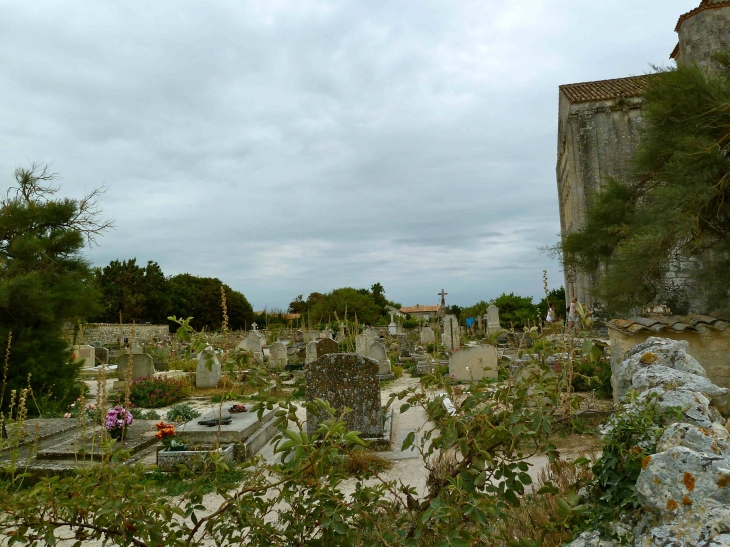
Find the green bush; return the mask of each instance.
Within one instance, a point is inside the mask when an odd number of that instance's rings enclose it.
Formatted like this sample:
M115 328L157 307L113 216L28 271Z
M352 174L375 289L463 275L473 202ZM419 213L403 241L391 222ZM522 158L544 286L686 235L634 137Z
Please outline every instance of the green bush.
M138 420L158 420L162 417L158 413L153 410L144 410L140 408L132 408L130 411L133 417Z
M404 369L402 366L397 365L393 365L391 368L392 373L393 373L395 378L399 378L402 377Z
M149 408L157 408L173 404L183 399L187 394L189 390L189 384L183 380L156 378L149 378L132 381L130 399L133 404L138 407Z
M611 398L613 394L611 382L611 368L610 363L607 359L603 358L596 362L593 362L586 357L576 360L574 367L574 375L572 385L574 391L581 392L586 392L596 390L596 395L602 398Z
M199 412L186 403L181 403L176 405L166 413L166 419L170 422L188 422L200 416Z
M418 320L411 320L407 319L403 321L402 326L402 327L406 329L410 329L417 328L420 324Z

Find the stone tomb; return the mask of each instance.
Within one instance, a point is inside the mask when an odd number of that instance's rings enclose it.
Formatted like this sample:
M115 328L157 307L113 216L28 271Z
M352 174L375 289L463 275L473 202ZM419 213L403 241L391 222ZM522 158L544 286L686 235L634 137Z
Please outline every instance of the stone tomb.
M213 388L217 386L221 378L221 365L212 349L209 348L199 354L196 370L196 387L201 388Z
M128 367L131 359L132 375L132 380L136 380L142 378L149 378L153 376L155 371L154 366L154 361L152 355L141 353L135 353L131 354L125 353L119 356L117 368L117 377L119 381L125 381Z
M360 432L363 439L370 442L370 448L376 450L390 450L391 438L392 409L386 413L381 404L380 383L378 377L379 365L377 361L352 353L336 353L322 356L305 368L306 390L306 401L311 402L318 398L328 401L332 407L340 411L345 408L353 409L345 417L348 429ZM321 420L329 419L328 416L316 415L307 410L307 430L309 434L315 433Z
M443 322L443 343L447 351L452 352L460 348L460 328L457 317L451 315L445 315Z
M226 444L236 444L238 455L245 458L255 455L276 433L276 413L278 409L265 410L260 421L257 412L245 412L229 413L233 403L228 402L222 409L217 408L176 428L178 439L187 444L200 444L205 445ZM218 426L203 425L198 422L214 419L222 416L223 419L230 418L230 423Z
M370 347L368 351L368 357L378 362L379 366L378 375L380 379L391 379L393 376L391 368L391 363L388 358L385 346L379 342L374 342Z
M420 335L421 344L424 346L435 343L435 332L431 327L427 326L422 329Z
M463 349L452 354L449 359L449 373L452 378L457 381L478 381L484 378L497 378L498 368L498 357L496 349L492 346L486 345L481 345Z
M288 354L286 345L281 342L276 342L269 348L269 359L271 367L278 370L283 370L288 363Z
M109 364L109 349L102 347L95 347L95 365L100 365L104 364L105 365Z
M12 460L18 468L35 476L64 475L74 476L79 468L98 465L102 457L99 440L101 436L100 426L88 424L80 428L78 420L60 419L29 419L23 423L23 440L17 450L13 449L0 450L0 466L9 465ZM128 460L119 461L117 465L134 465L144 458L154 454L154 445L159 442L155 435L157 431L155 426L156 420L134 420L125 437L124 447L131 455ZM12 424L8 426L9 434L13 434L12 428L17 424Z

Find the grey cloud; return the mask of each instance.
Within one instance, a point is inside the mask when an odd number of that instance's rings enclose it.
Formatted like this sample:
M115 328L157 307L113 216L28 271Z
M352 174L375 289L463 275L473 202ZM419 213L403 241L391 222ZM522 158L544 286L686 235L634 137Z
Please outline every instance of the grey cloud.
M672 31L678 15L694 7L698 0L635 0L627 13L625 1L584 2L576 0L342 1L326 0L102 2L83 0L7 0L0 9L0 98L7 107L0 128L0 164L8 181L14 167L28 161L52 161L68 196L106 183L102 206L118 225L88 255L95 265L129 257L158 261L166 272L217 276L245 293L256 307L284 307L297 294L382 282L389 297L404 303L434 303L442 286L450 293L449 302L468 304L506 291L541 296L543 268L548 270L552 286L563 283L559 267L536 249L555 241L559 226L555 180L557 85L641 73L665 61L676 40Z

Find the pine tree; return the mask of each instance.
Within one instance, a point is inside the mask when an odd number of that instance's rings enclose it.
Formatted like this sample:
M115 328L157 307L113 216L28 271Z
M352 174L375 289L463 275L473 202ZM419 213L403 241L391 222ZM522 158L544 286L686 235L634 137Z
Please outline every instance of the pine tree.
M94 288L92 271L81 253L87 243L92 243L98 234L110 227L111 223L101 220L95 200L98 190L79 200L54 198L57 189L49 185L55 176L44 167L34 164L29 168L15 170L15 183L0 202L0 340L6 341L12 331L12 344L3 401L7 407L10 390L31 386L36 400L53 400L62 407L79 395L78 369L68 341L64 336L63 325L77 323L96 311L98 295ZM39 410L31 405L30 412Z

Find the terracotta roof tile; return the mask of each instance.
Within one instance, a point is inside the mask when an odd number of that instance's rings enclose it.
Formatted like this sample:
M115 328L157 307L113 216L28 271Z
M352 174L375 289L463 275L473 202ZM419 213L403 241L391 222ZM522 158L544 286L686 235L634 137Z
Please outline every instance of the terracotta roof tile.
M664 330L678 332L691 331L698 332L702 332L707 329L720 331L724 330L730 326L730 322L723 319L705 315L692 314L687 316L656 317L638 317L627 319L616 319L612 320L607 323L607 327L633 335L644 330L657 333Z
M563 85L559 88L561 92L565 94L572 103L578 103L613 99L620 95L627 97L637 97L643 95L644 91L648 84L652 75L639 76L607 80Z
M439 305L435 306L422 306L418 306L410 307L401 307L400 311L407 314L414 313L437 312L439 311L440 307Z
M675 32L679 32L679 30L684 21L705 10L726 7L730 7L730 1L724 0L703 0L701 4L696 8L682 15L679 19L677 24L675 28Z

